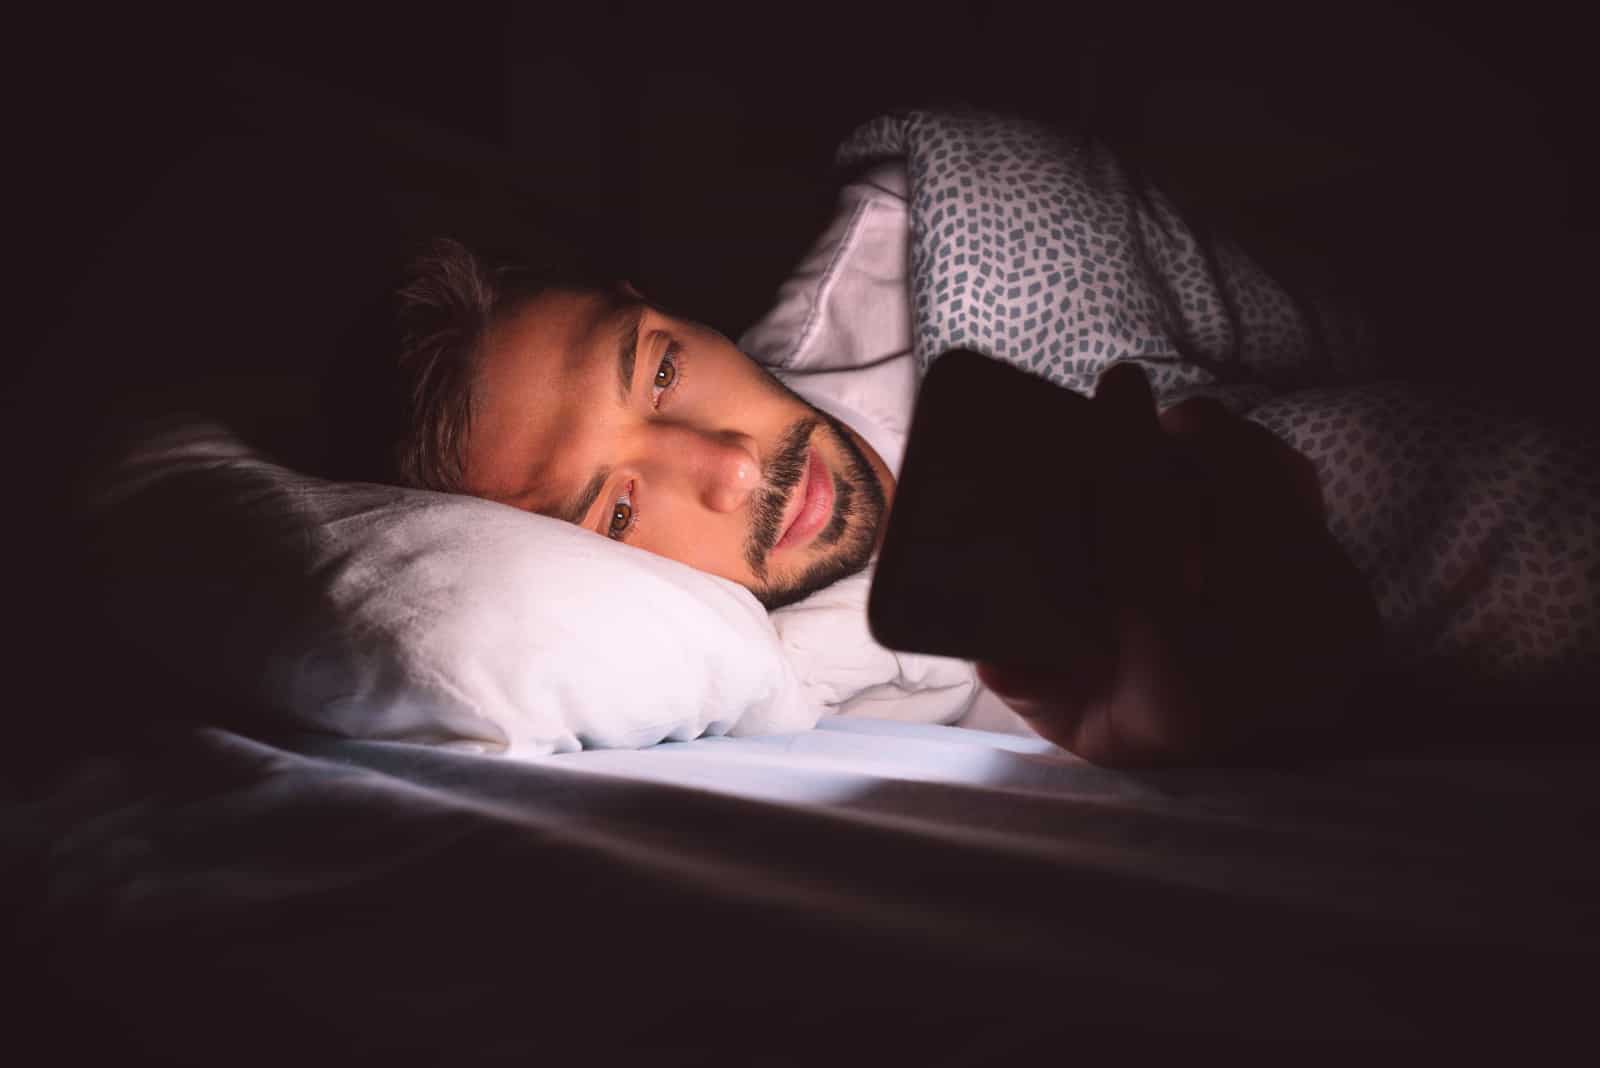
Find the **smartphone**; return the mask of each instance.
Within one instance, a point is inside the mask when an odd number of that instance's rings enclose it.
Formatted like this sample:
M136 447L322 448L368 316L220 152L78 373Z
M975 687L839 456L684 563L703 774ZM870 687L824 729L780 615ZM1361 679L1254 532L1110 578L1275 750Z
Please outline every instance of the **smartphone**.
M1002 362L970 351L955 349L937 358L920 387L885 536L869 592L868 623L875 640L888 648L971 659L1054 664L1076 643L1094 639L1103 629L1105 596L1099 581L1093 523L1095 466L1103 461L1098 411L1088 398Z

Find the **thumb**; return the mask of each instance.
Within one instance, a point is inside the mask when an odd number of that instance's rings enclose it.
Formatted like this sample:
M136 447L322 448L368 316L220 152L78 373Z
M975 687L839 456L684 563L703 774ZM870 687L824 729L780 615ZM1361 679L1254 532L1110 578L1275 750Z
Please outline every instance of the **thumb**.
M1110 650L1086 648L1052 666L1014 662L980 662L975 665L980 682L999 696L1021 714L1026 715L1079 706L1102 694L1111 681L1115 667L1115 656Z

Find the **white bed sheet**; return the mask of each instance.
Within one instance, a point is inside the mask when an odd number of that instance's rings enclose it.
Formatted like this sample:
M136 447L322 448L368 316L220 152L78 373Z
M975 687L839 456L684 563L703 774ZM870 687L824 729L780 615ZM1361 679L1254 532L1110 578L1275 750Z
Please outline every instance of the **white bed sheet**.
M567 1054L598 1064L649 1053L653 1063L802 1064L848 1052L887 1063L987 1064L1083 1044L1273 1038L1477 1040L1486 1032L1551 1036L1586 1019L1589 984L1568 977L1592 968L1600 942L1595 752L1355 760L1301 771L1192 771L1134 775L1094 768L1036 739L957 728L830 716L814 731L750 738L707 738L640 751L584 751L525 763L414 746L301 737L275 745L208 728L172 729L129 751L89 757L45 795L6 811L7 858L23 879L27 944L47 976L167 1063L276 1063L309 1047L355 1052L372 1062L468 1064Z

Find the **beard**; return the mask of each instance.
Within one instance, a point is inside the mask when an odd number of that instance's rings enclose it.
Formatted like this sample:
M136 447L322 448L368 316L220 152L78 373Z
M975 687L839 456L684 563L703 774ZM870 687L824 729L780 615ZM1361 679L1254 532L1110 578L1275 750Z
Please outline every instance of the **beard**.
M751 591L768 611L798 602L813 593L862 570L870 560L887 505L884 491L864 452L839 420L813 407L811 416L796 421L764 473L765 479L754 506L751 530L743 552L757 582ZM833 515L812 544L822 552L796 575L770 576L767 559L781 536L783 520L790 499L804 477L811 440L820 432L823 439L832 441L843 460L842 469L832 472L835 492ZM785 392L805 402L774 379Z

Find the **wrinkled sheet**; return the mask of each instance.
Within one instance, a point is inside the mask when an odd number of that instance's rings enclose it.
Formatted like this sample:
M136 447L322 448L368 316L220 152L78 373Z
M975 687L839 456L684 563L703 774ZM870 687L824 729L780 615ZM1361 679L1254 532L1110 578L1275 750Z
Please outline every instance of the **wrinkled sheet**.
M830 716L813 732L664 744L644 751L587 751L525 762L405 745L301 736L271 744L213 728L165 727L131 748L92 755L4 811L8 882L20 890L23 965L72 1007L70 1019L166 1063L277 1063L311 1049L397 1063L486 1063L504 1057L652 1055L652 1063L809 1063L843 1054L976 1065L1094 1042L1124 1045L1217 1037L1472 1040L1485 1032L1550 1036L1584 1018L1600 934L1595 749L1359 759L1292 771L1214 770L1132 774L1094 768L1036 739L958 728Z

